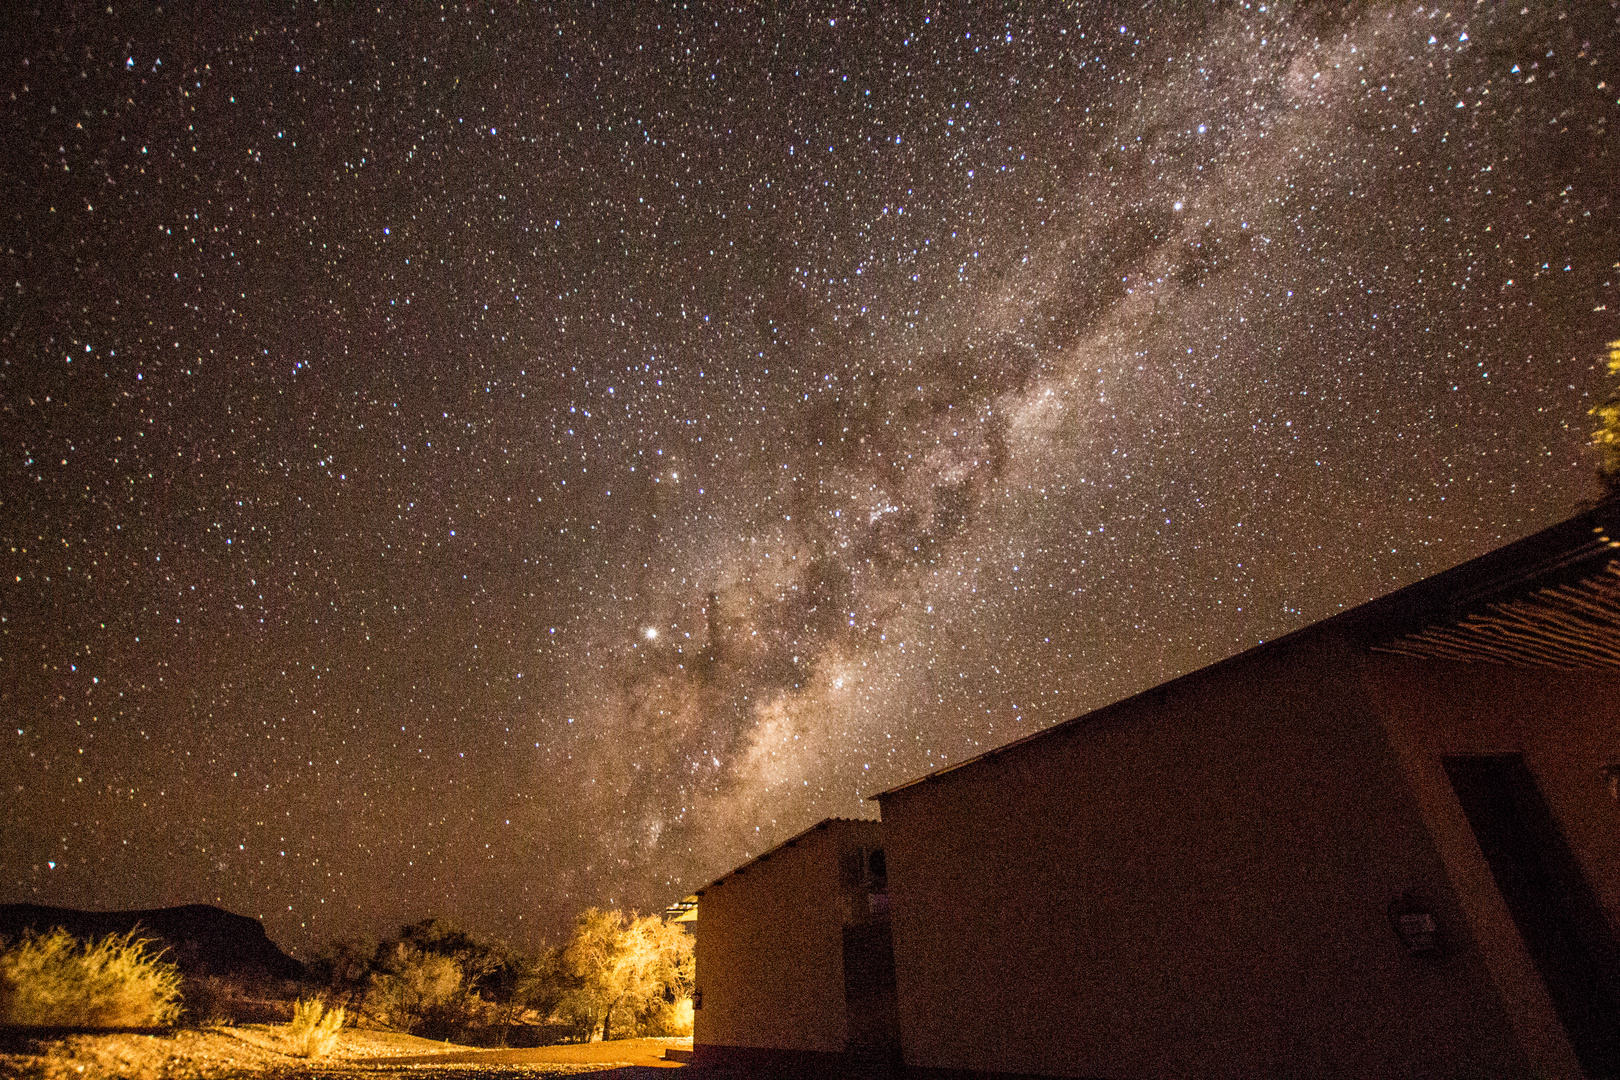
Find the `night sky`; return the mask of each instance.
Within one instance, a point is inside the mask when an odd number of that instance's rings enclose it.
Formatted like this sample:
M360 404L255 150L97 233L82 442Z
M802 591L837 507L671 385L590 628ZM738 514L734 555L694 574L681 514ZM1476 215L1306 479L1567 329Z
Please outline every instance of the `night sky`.
M5 13L0 389L0 701L4 707L0 899L110 909L207 901L260 918L291 949L437 914L524 945L540 942L589 904L659 908L825 815L874 816L864 796L1283 634L1564 518L1597 492L1587 441L1603 343L1619 336L1620 10L1608 2L1417 5L978 5L968 14L913 4L568 7L304 6L286 19L116 2Z

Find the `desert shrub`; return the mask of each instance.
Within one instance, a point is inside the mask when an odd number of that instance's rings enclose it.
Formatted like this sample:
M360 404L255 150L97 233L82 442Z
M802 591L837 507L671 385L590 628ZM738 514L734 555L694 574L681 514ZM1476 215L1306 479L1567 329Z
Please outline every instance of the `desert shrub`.
M424 1037L448 1039L482 1023L485 1005L469 985L463 968L452 957L424 952L398 943L379 964L380 970L373 974L366 998L366 1010L390 1027Z
M460 965L468 985L484 988L503 968L510 958L507 949L499 943L480 939L450 920L435 917L402 927L396 942L423 952L452 958Z
M673 1003L659 999L638 1018L638 1033L647 1036L689 1036L693 1034L695 1017L692 999L688 997Z
M386 1025L425 1037L483 1044L500 1043L519 1005L514 994L524 961L500 943L480 939L447 920L433 918L402 927L398 936L379 945L371 962L363 1011Z
M306 965L311 980L326 988L328 1000L340 1002L351 1009L359 1005L369 984L377 948L363 938L346 938L327 942L318 948Z
M133 932L81 943L60 927L43 936L29 933L0 952L0 1023L25 1026L120 1027L163 1026L177 1019L181 1010L179 971Z
M566 994L580 981L564 968L560 949L544 949L537 955L525 961L517 979L514 997L522 1011L533 1011L541 1018L554 1019ZM581 1026L579 1034L583 1034L585 1029Z
M345 1018L345 1011L341 1006L328 1010L320 999L300 999L296 1005L288 1033L288 1041L292 1055L311 1059L325 1056L337 1044Z
M278 982L241 974L226 976L193 974L184 977L180 987L184 1005L181 1023L198 1029L245 1024L285 1024L291 1020L296 993Z
M232 988L225 980L210 976L184 977L181 988L184 1002L182 1021L187 1025L204 1029L212 1029L230 1025L236 1022L235 1011L232 1006Z

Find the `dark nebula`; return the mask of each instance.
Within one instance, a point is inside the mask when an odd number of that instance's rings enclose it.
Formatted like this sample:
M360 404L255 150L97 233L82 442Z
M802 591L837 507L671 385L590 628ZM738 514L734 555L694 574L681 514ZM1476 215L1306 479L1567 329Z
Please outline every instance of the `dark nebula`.
M260 918L290 948L439 913L524 943L553 933L583 905L659 907L822 816L874 814L863 796L1282 634L1562 518L1597 490L1585 447L1603 343L1618 336L1615 125L1620 124L1617 10L1608 3L1026 6L937 14L909 5L301 6L283 23L262 7L114 3L7 9L0 114L5 199L0 414L0 700L5 708L0 899L102 909L206 902Z

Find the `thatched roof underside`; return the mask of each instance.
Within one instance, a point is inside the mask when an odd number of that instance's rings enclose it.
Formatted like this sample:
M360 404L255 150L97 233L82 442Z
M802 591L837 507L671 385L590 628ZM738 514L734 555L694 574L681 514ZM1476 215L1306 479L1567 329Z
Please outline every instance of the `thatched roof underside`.
M1600 573L1568 585L1540 589L1524 597L1485 605L1484 609L1449 625L1436 625L1372 647L1374 651L1424 658L1561 669L1620 668L1620 561L1611 561Z

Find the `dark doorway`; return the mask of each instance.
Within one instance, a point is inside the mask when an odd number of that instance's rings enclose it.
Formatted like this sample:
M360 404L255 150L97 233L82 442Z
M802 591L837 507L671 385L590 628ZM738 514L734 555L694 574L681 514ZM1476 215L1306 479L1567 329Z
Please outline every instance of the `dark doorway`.
M1521 754L1443 758L1443 765L1487 861L1500 892L1538 970L1584 1071L1592 1078L1620 1077L1620 950L1599 901L1575 859Z
M858 1060L889 1062L898 1060L899 1048L896 983L891 931L887 920L874 920L846 927L843 931L843 956L845 991L849 1034L848 1053Z

